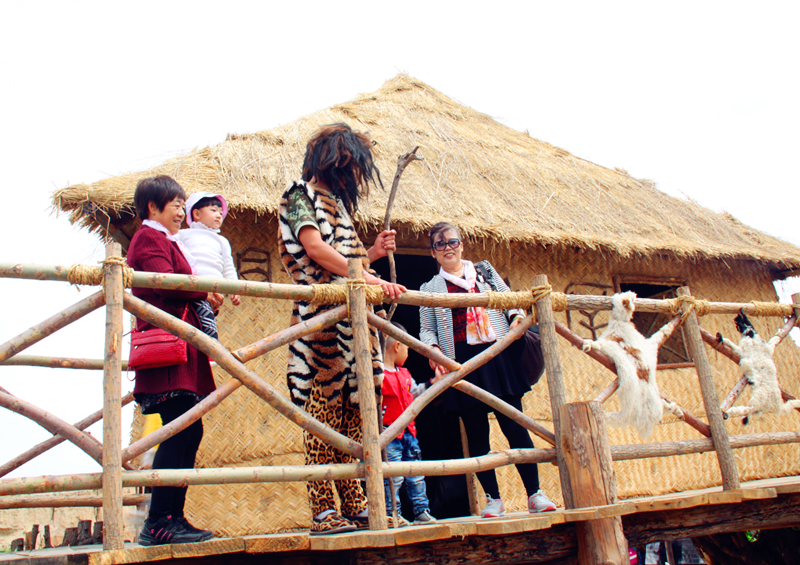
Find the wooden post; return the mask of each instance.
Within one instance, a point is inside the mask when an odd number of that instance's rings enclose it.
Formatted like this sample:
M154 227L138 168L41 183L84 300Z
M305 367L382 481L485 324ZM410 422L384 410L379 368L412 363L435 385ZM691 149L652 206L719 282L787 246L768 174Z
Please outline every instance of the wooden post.
M104 274L103 284L106 304L106 330L103 385L104 391L103 408L103 519L105 530L103 537L103 546L105 550L124 549L123 526L121 435L121 355L123 320L123 296L122 265L105 264L103 268ZM119 243L109 243L106 247L106 257L121 257L121 248Z
M691 310L683 323L688 337L687 345L691 358L695 362L704 404L722 476L722 485L724 490L739 489L739 477L736 463L724 424L718 396L714 385L712 371L709 363L695 312ZM690 296L689 287L679 287L677 291L678 296ZM687 304L683 304L684 311L691 307Z
M539 326L544 359L554 427L554 434L556 438L561 437L560 430L560 409L567 401L566 391L561 368L558 346L558 339L555 327L555 319L553 314L550 296L546 295L535 303L534 307ZM560 442L556 441L557 458L562 494L566 508L574 508L573 495L569 475L566 471L565 461ZM534 277L533 287L544 286L548 284L546 275L541 274Z
M369 328L367 320L366 294L364 288L355 285L350 288L350 321L353 332L353 344L356 367L363 435L362 440L366 479L370 531L387 529L388 523L386 514L383 473L382 467L377 407L373 375ZM363 279L362 266L360 259L349 259L348 264L348 274L350 279Z
M477 496L476 483L477 478L475 473L470 472L465 474L471 516L478 516L480 512ZM463 457L466 459L470 457L467 434L461 417L458 418L459 424Z
M617 493L610 446L601 404L597 402L565 403L560 410L560 425L559 446L567 466L558 468L562 476L568 474L572 488L573 508L602 506L617 503ZM623 533L621 518L619 516L578 522L576 526L578 545L578 562L583 565L618 564L629 563L627 542Z

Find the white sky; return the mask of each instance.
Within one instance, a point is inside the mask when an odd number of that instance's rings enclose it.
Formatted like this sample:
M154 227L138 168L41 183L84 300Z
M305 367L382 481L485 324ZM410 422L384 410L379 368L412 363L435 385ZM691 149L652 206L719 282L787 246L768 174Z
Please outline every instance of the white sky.
M264 130L376 89L399 72L406 72L455 99L517 129L606 167L622 167L635 177L653 179L661 190L731 214L758 229L800 246L798 220L800 186L794 165L800 152L800 35L796 32L800 6L797 2L566 2L552 3L522 2L236 2L3 2L0 7L0 148L4 218L0 225L0 261L66 265L93 264L104 255L99 241L49 213L49 196L57 188L145 169L181 152L222 142L227 133ZM0 386L72 423L102 407L102 375L94 372L5 367L0 368ZM0 343L90 294L62 283L0 280ZM25 353L102 358L105 313L100 312L43 341ZM0 465L50 435L35 424L0 407ZM64 444L8 476L97 471L100 467L74 447ZM786 294L800 290L796 279L782 285Z

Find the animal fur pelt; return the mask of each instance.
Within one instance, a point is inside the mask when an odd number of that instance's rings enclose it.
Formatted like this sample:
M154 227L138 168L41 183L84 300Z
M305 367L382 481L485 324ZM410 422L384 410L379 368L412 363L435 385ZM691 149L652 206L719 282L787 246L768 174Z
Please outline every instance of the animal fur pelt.
M772 358L775 348L780 341L780 336L774 336L767 342L757 334L752 324L741 309L734 321L741 336L738 346L718 333L717 340L730 347L740 358L739 364L746 379L751 388L749 405L730 408L727 412L728 416L744 416L742 423L747 424L750 417L768 413L775 414L788 412L800 405L800 400L793 400L783 403L775 365Z
M679 412L677 406L662 400L659 393L656 377L656 370L658 350L671 333L666 325L648 339L639 333L631 321L635 308L634 301L637 295L632 292L615 294L612 298L612 309L608 326L596 341L584 340L583 350L596 349L606 354L615 364L619 381L619 391L620 411L609 414L609 424L618 427L630 426L635 429L645 441L651 436L656 424L661 421L665 404L671 411Z

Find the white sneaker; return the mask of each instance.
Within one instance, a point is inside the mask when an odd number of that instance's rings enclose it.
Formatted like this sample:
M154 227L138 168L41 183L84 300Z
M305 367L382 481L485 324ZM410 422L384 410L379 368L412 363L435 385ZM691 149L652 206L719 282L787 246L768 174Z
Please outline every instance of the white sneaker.
M490 495L486 494L486 505L481 512L481 518L502 517L505 513L504 504L500 498L494 500Z
M556 505L540 490L529 497L528 502L529 512L534 513L554 511L556 510Z

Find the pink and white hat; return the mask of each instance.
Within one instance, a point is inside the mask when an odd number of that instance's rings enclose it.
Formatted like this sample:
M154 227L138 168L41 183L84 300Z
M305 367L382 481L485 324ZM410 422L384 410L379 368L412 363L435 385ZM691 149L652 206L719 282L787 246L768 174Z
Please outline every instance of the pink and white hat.
M186 212L187 222L190 226L192 221L192 211L195 205L203 198L214 197L220 200L222 211L223 221L227 215L228 207L227 203L224 197L218 194L207 192L199 192L190 195L186 203Z

